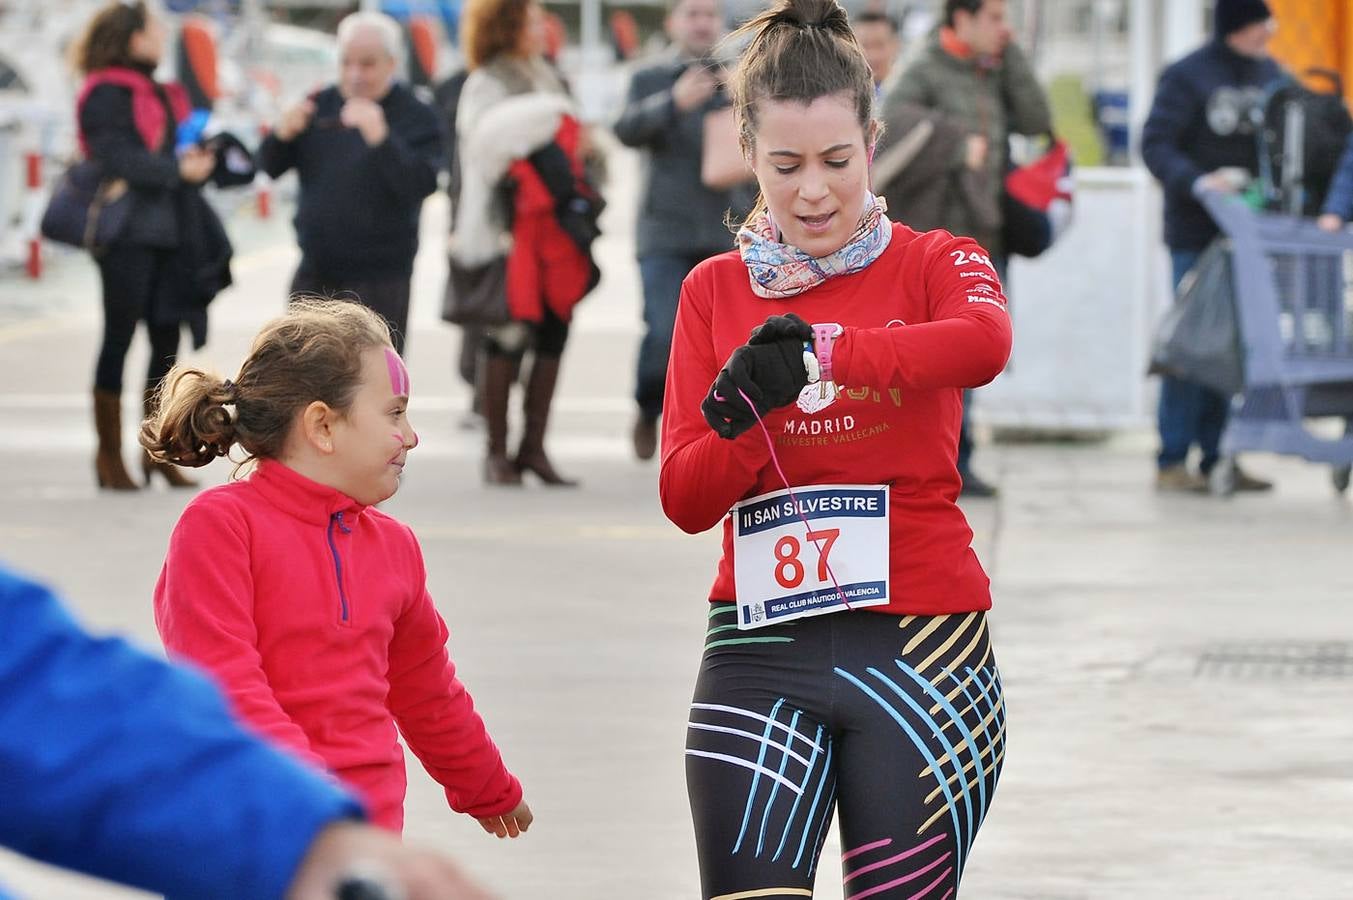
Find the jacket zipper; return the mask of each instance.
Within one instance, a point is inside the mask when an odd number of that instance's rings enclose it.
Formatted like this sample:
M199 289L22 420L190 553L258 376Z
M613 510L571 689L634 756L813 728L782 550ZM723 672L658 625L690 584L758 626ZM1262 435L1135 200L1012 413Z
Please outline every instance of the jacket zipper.
M336 544L334 534L335 524L345 534L350 534L351 530L343 522L343 512L340 511L331 515L327 537L334 565L341 607L341 621L345 622L349 621L349 606L343 582L342 564L341 557Z

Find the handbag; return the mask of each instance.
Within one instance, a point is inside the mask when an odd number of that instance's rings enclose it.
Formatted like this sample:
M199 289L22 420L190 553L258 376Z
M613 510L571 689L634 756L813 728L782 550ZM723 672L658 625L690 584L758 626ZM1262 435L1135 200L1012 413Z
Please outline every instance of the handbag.
M1023 166L1012 167L1005 177L1002 195L1002 239L1007 252L1031 258L1039 256L1050 248L1070 224L1073 199L1072 161L1069 147L1064 140L1049 135L1050 146L1039 158Z
M707 188L717 191L723 191L751 181L753 176L741 151L733 107L724 107L707 112L703 118L701 162L701 182Z
M448 257L449 270L443 299L442 320L458 325L493 326L505 324L511 320L507 297L507 259L504 255L478 267L466 267L457 262L454 257Z
M70 166L59 181L49 201L40 224L41 233L46 239L82 248L97 256L101 254L120 237L129 223L132 210L133 194L124 178L104 178L101 164L85 159Z

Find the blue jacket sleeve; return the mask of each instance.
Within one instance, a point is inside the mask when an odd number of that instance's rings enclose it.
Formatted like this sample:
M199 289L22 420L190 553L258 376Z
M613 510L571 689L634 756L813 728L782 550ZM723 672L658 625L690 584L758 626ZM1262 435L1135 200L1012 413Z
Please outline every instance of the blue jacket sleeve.
M1196 179L1206 173L1185 154L1182 144L1185 130L1202 115L1202 102L1188 79L1182 75L1176 65L1166 69L1160 79L1153 103L1143 128L1141 153L1146 166L1169 193L1189 195Z
M314 836L332 820L362 816L358 804L342 789L236 726L216 690L204 677L142 653L120 639L92 637L81 629L46 589L13 576L0 566L0 821L0 844L41 861L178 898L281 898Z
M1322 212L1335 214L1345 221L1353 219L1353 134L1350 134L1339 162L1333 180L1323 203Z

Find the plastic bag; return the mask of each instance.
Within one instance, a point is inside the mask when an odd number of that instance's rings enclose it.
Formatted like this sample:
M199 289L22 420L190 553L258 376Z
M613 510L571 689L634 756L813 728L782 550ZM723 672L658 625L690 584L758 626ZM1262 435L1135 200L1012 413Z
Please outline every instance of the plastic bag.
M1176 301L1162 321L1155 336L1149 374L1163 374L1204 386L1229 396L1244 389L1243 355L1232 281L1231 249L1227 241L1218 238L1207 248L1181 283Z

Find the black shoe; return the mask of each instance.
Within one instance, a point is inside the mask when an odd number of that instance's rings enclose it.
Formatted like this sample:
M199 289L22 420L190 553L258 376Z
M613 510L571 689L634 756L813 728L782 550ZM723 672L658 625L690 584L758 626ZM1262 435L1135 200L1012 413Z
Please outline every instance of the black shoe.
M962 471L960 474L962 481L961 496L973 498L991 498L997 496L998 490L995 486L983 480L970 471Z

